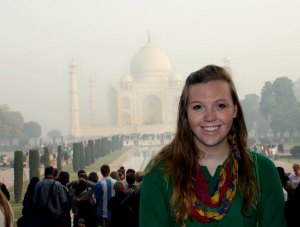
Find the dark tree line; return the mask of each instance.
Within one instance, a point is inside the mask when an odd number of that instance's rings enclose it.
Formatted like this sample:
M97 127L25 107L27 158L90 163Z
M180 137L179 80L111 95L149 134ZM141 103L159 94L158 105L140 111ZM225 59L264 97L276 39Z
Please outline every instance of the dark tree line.
M23 146L27 144L31 139L35 139L35 144L37 144L37 139L41 136L42 128L40 124L34 121L24 122L24 119L21 113L17 111L11 111L7 105L0 105L0 140L3 142L8 142L10 146L17 144ZM55 129L51 129L47 134L53 140L53 144L56 144L56 139L61 138L61 132ZM18 141L15 144L14 141Z
M241 101L245 114L246 122L248 130L254 132L259 138L266 137L268 133L272 133L275 138L278 137L282 138L286 133L292 140L295 136L300 134L300 104L297 100L294 90L293 83L288 77L279 77L272 83L269 81L265 82L264 86L261 91L261 97L255 94L246 95L244 100Z
M41 134L41 126L37 123L32 121L28 122L24 122L24 119L21 113L17 111L11 111L7 105L0 105L0 137L2 141L9 141L9 144L12 145L14 140L16 140L24 144L29 143L27 142L31 139L37 139Z

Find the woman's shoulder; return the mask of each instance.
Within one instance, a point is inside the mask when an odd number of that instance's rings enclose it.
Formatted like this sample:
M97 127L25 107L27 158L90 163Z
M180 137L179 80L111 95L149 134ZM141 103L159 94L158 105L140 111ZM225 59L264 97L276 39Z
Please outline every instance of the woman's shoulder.
M163 173L166 165L166 162L163 160L156 161L154 164L154 160L153 159L149 161L145 168L144 172L147 173L152 174L156 175L154 174L159 174L159 175Z
M254 162L258 164L259 166L263 165L264 167L264 165L271 166L273 169L275 166L274 162L264 155L253 151L250 151L250 155L251 153L253 160L254 158Z
M250 155L251 154L254 161L255 171L258 175L259 173L260 182L266 180L272 180L273 177L278 177L278 172L275 165L273 161L264 155L261 154L256 152L250 151Z
M153 164L151 160L147 165L145 169L145 174L143 177L143 183L144 181L145 180L149 180L159 182L163 182L165 183L167 178L169 178L170 177L166 177L170 174L165 173L165 161L161 161L163 160L159 161L156 164L152 165Z
M163 194L163 198L167 198L170 199L172 193L173 187L173 177L172 173L166 173L165 170L165 162L158 162L157 164L152 167L151 165L151 170L150 170L146 168L146 171L142 181L141 188L141 195L145 195L153 197L154 196L159 196ZM161 197L159 197L160 201Z

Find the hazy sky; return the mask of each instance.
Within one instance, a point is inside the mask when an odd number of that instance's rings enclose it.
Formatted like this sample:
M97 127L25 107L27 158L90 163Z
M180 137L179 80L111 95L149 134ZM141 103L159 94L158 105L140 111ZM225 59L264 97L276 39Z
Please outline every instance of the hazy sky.
M118 0L83 0L0 0L0 104L6 104L14 111L20 111L24 117L25 122L35 121L41 124L44 134L53 129L58 129L64 134L68 134L69 124L69 65L73 59L78 64L78 73L81 114L81 125L88 125L88 81L93 77L96 81L98 111L101 119L106 113L106 95L108 84L115 84L125 72L129 70L130 60L139 49L146 44L149 30L151 34L151 40L170 57L175 71L181 74L184 79L192 72L207 64L223 64L224 57L229 56L232 60L231 64L240 97L250 93L260 93L265 81L274 81L276 77L286 76L295 81L300 78L300 1L282 0L265 1L255 0L250 1L232 0L180 0Z

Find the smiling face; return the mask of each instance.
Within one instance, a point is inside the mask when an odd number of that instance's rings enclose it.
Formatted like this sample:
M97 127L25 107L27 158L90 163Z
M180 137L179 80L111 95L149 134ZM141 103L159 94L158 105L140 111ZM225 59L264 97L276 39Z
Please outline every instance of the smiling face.
M228 83L222 80L215 80L205 83L197 83L190 86L187 107L187 116L190 127L194 135L195 142L198 148L203 151L214 148L228 148L227 134L230 130L233 123L233 120L236 116L236 110L237 108L232 99Z

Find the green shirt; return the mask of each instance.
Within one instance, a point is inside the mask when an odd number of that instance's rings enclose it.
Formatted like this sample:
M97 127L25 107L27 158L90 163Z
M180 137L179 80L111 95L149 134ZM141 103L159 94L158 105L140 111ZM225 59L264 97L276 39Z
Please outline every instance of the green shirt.
M254 158L256 159L257 169L260 191L260 199L257 213L252 209L248 212L252 214L249 218L241 214L242 200L241 192L238 190L236 195L229 209L224 217L220 220L207 223L202 223L194 219L188 219L186 222L186 227L206 226L207 227L257 227L285 227L286 225L284 215L284 203L283 190L276 167L273 162L264 156L256 153L253 153ZM172 194L172 177L168 180L164 179L162 170L153 170L147 175L143 177L143 181L141 189L140 212L140 227L155 227L160 226L164 227L173 226L178 226L171 215L170 199ZM217 179L221 172L222 166L218 166L214 176L211 176L206 166L202 166L211 193L216 183Z

